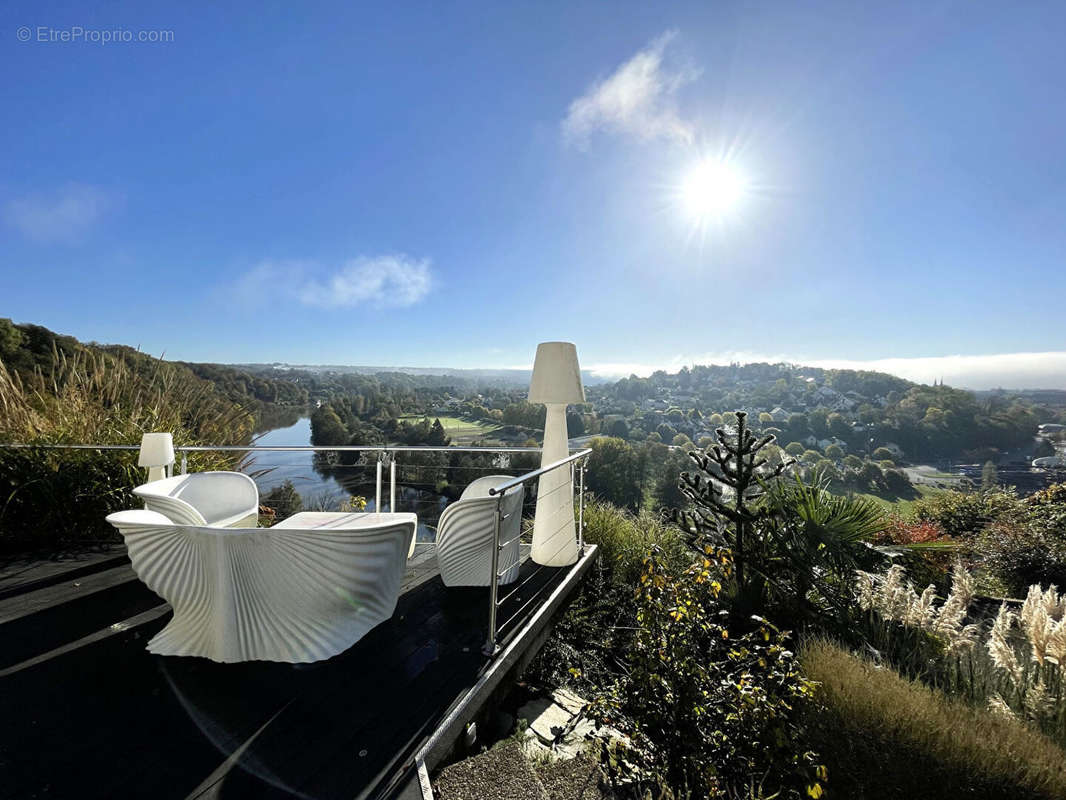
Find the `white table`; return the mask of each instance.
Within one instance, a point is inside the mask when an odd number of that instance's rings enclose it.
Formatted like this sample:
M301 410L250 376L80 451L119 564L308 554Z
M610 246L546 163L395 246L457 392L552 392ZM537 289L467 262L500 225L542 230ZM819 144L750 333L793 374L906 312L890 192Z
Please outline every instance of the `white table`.
M417 535L417 515L409 512L396 513L378 512L299 512L272 526L276 529L292 528L307 529L349 528L364 526L372 526L400 522L414 522L416 534L412 539L408 555L408 559L414 554Z

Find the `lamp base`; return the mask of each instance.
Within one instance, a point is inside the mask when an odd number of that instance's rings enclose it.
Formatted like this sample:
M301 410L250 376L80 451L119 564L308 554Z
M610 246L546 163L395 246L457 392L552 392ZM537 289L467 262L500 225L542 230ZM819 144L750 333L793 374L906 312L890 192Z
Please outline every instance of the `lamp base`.
M562 466L543 475L539 480L531 556L534 562L547 566L566 566L576 563L579 555L577 546L573 504L573 485L569 466ZM547 404L543 450L541 463L542 467L567 457L569 453L566 423L566 404Z
M152 482L164 479L164 478L168 477L167 472L167 466L152 466L148 468L147 482Z

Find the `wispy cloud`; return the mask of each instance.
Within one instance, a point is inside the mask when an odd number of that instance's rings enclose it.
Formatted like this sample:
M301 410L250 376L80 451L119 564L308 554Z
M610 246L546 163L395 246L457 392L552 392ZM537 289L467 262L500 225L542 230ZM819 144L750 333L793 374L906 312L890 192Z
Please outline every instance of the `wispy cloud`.
M694 139L693 125L681 117L676 107L674 96L680 87L697 77L700 72L690 68L672 68L664 63L665 51L677 31L667 31L621 65L609 76L595 83L583 94L571 103L562 125L564 140L580 148L585 148L592 134L600 130L636 137L643 140L664 138L689 143Z
M328 308L350 307L368 303L383 307L404 307L414 305L428 294L432 283L429 260L423 259L412 259L404 255L384 255L370 258L362 257L350 261L326 280L311 280L300 291L300 300L306 305Z
M611 362L583 365L585 369L600 377L620 377L632 374L646 376L659 369L673 372L686 365L764 362L774 363L785 362L829 369L871 370L889 373L921 383L942 379L949 385L973 389L1008 388L1047 388L1066 389L1066 351L978 355L955 355L903 358L884 358L867 360L808 358L793 355L744 352L707 353L695 356L676 356L657 364Z
M231 300L253 299L261 295L267 286L274 293L280 288L293 303L316 308L337 309L368 305L380 308L397 308L415 305L429 293L434 283L429 259L416 259L403 254L390 254L373 257L360 256L331 271L311 261L263 261L220 291Z
M29 238L42 242L73 241L80 238L114 207L116 199L113 194L97 186L69 183L52 192L39 192L8 201L4 208L4 216L7 223L18 229Z

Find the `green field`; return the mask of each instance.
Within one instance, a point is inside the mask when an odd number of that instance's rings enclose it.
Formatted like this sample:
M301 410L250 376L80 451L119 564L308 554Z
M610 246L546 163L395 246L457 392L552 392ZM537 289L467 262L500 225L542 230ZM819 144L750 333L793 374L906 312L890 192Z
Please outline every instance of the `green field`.
M912 512L914 503L919 499L941 493L945 490L925 485L914 485L916 496L906 498L900 497L883 496L870 493L855 493L856 496L869 498L883 507L886 511L906 517Z
M421 415L408 415L400 418L400 420L415 423L426 417L432 422L439 419L447 434L452 440L452 444L467 444L480 439L487 438L502 426L492 422L466 420L451 416Z

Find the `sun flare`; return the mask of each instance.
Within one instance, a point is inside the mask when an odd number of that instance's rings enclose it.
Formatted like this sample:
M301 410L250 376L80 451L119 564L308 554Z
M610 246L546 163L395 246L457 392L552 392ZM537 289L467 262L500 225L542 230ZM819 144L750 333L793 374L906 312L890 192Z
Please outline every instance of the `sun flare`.
M685 177L681 186L681 201L687 215L697 222L705 222L722 218L735 211L747 192L747 184L742 174L733 166L724 162L712 160L705 160L693 167Z

